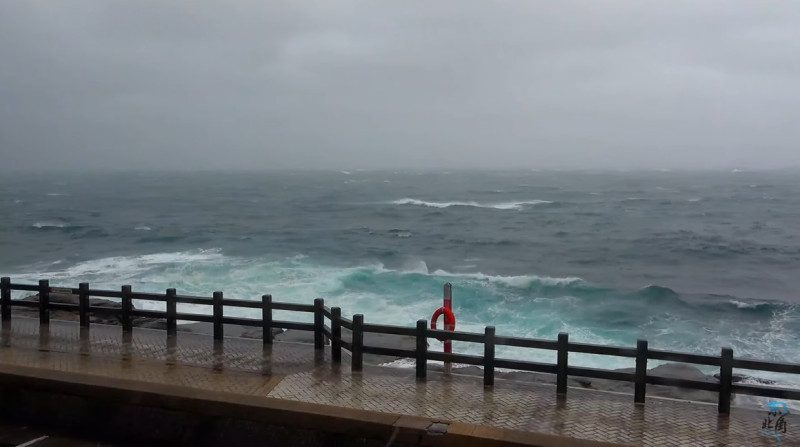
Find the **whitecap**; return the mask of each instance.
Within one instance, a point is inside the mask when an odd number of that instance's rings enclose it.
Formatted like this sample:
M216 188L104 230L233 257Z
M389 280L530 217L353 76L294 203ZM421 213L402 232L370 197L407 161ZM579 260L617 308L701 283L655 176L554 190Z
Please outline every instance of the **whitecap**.
M62 193L48 193L45 195L52 197L57 197L66 196L66 194Z
M14 202L15 204L19 204L24 203L24 200L20 199L15 199Z
M419 260L421 261L412 262L406 265L402 271L405 273L419 274L428 275L429 273L429 267L425 261Z
M66 227L66 224L58 222L53 222L45 221L43 222L36 222L31 225L34 228L40 229L49 228L62 228Z
M351 172L350 171L346 171L342 170L343 171L338 171L342 174L347 175L351 175Z
M525 206L548 204L552 203L551 201L541 200L531 200L495 203L481 203L473 201L434 202L426 201L410 198L403 198L390 203L397 205L411 205L428 207L440 209L459 206L464 207L468 207L485 208L503 210L517 210L521 209Z
M691 202L699 202L703 200L703 198L690 198L686 201Z
M770 303L760 302L750 302L750 303L732 299L727 302L733 305L740 309L754 309L764 305L768 305Z
M173 252L134 256L123 256L103 258L81 262L60 271L34 273L33 277L45 277L56 279L85 280L89 278L99 278L103 280L116 280L120 278L127 278L145 272L150 271L154 268L173 265L177 266L210 262L218 262L224 258L219 249L201 250L182 252Z
M519 275L513 276L487 275L481 272L473 273L455 273L442 270L437 270L432 273L433 276L451 277L498 283L511 287L525 289L535 282L546 285L557 286L567 286L577 284L581 284L585 282L582 278L576 277L565 277L561 278L555 277L544 277L533 275Z
M133 229L137 231L150 231L151 229L151 227L147 226L137 226Z

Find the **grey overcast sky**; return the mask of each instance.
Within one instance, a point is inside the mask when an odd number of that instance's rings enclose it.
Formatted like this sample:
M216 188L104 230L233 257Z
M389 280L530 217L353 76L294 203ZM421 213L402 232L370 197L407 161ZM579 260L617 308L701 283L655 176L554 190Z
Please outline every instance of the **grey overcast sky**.
M568 168L770 168L800 165L800 1L675 0L541 1L272 0L224 1L1 0L0 5L0 160L5 168L260 169L291 168Z

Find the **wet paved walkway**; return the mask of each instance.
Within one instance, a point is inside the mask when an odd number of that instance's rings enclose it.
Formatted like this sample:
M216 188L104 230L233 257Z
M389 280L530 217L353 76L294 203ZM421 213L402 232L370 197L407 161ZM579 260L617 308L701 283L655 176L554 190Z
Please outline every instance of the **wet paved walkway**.
M800 427L795 431L793 416L788 417L788 433L781 435L782 442L760 432L766 411L733 408L730 417L719 419L715 405L649 398L645 406L635 406L630 395L570 388L566 399L557 399L553 385L500 380L490 389L485 390L479 377L429 372L426 382L416 381L413 370L368 366L360 373L351 373L346 355L341 365L332 365L329 350L315 351L310 344L279 342L265 348L259 339L226 338L223 344L214 344L210 336L181 332L169 339L163 331L134 328L133 336L123 337L120 327L93 325L89 334L82 335L77 323L52 321L48 330L40 334L37 320L15 317L11 324L0 331L0 364L23 366L238 394L262 396L397 414L415 415L496 427L632 445L657 446L777 446L800 445Z

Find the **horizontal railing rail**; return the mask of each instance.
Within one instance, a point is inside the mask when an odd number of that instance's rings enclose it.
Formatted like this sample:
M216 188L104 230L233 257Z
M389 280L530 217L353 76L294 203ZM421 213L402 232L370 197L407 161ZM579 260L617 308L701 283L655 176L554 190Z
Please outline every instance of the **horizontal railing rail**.
M426 379L428 361L449 362L483 367L484 385L493 386L496 368L556 375L556 393L566 395L568 377L581 377L634 383L634 403L644 404L647 385L671 386L718 393L718 411L722 414L729 414L732 392L764 397L800 400L800 390L761 385L733 383L733 368L800 375L800 364L794 364L734 358L731 348L722 347L720 356L705 355L650 349L646 340L638 340L636 347L614 346L570 342L568 333L559 333L557 340L550 340L496 335L494 326L486 327L484 333L428 329L428 320L418 320L415 327L366 323L362 314L356 314L349 318L343 316L340 307L326 307L323 299L317 299L311 304L273 302L271 295L262 295L260 301L225 298L222 292L214 292L211 297L178 295L176 289L167 289L164 294L133 291L130 286L122 286L119 291L91 289L88 283L81 283L78 288L50 287L48 280L40 280L38 285L13 283L6 276L0 280L0 318L4 325L11 320L13 307L37 310L41 326L49 323L51 311L78 312L81 331L90 329L92 315L114 316L120 321L123 333L132 332L135 318L147 318L164 321L167 335L177 336L177 321L212 323L214 342L224 341L224 324L262 328L263 344L273 344L273 329L283 329L313 332L315 349L323 349L327 342L331 345L331 362L342 363L342 350L349 351L352 371L357 372L363 370L363 354L412 358L416 361L416 377ZM689 380L648 374L648 360L679 362L719 367L718 381ZM635 359L635 367L632 372L583 367L569 364L569 355L576 353L619 357ZM514 359L496 358L496 346L514 347L554 351L556 364ZM448 340L483 344L483 355L473 355L428 351L428 339ZM414 349L365 344L365 333L409 337L414 339ZM307 313L313 314L313 321L308 322L279 320L272 318L275 311ZM225 315L225 308L262 310L259 318ZM178 303L211 307L211 313L177 312ZM133 306L133 300L165 303L165 310L138 309ZM11 291L37 292L38 300L11 299ZM63 298L52 299L54 295L77 295L77 302L64 302ZM92 298L111 298L113 305L99 303Z

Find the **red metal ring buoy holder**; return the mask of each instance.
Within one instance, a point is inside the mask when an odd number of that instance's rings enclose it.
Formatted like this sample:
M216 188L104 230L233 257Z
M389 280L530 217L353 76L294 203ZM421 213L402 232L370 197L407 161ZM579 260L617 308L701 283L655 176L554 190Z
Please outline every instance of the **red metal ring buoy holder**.
M435 311L431 319L431 329L435 330L437 329L436 322L439 317L440 316L444 315L444 330L449 331L455 331L456 319L452 309L452 289L450 283L446 283L444 287L444 293L443 306ZM448 354L452 353L452 340L440 338L436 338L444 343L443 351ZM444 361L445 373L451 373L451 361Z
M436 330L437 328L437 321L440 316L444 315L444 330L453 331L455 330L456 323L456 319L454 314L451 309L445 307L441 307L435 311L431 319L431 329ZM436 338L440 341L448 341L447 339L443 338Z

